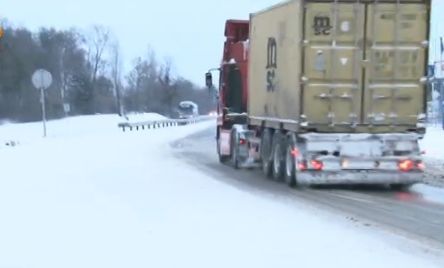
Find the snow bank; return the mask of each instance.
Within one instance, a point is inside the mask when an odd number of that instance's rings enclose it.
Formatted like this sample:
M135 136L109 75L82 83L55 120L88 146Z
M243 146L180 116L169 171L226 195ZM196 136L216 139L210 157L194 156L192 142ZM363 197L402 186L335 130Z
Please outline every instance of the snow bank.
M108 115L99 115L83 116L69 117L64 119L48 121L47 124L47 132L48 138L68 138L116 133L120 131L117 126L118 123L127 121L126 119L114 114L110 114ZM0 135L0 148L1 148L12 141L18 144L25 144L42 141L43 131L43 127L42 122L32 122L34 123L16 124L9 123L1 126ZM165 117L159 114L151 113L146 113L142 114L129 114L128 118L130 122L167 119Z
M426 164L426 183L436 186L444 188L444 131L441 126L435 125L428 127L424 139L420 141L421 149L425 151L426 153L424 157L424 160Z
M423 140L421 140L420 144L422 148L422 149L426 151L426 157L428 158L432 158L439 159L444 161L444 130L440 127L436 126L432 126L427 128L426 134Z
M168 118L162 115L155 113L130 113L126 115L128 119L128 120L125 121L134 122L139 122L155 120L163 120L168 119Z

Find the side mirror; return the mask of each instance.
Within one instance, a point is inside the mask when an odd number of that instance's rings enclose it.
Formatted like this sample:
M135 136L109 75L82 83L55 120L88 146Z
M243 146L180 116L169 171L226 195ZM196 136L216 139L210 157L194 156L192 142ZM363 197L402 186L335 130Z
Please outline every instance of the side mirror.
M206 85L208 89L211 89L213 86L213 81L211 72L207 72L205 75Z

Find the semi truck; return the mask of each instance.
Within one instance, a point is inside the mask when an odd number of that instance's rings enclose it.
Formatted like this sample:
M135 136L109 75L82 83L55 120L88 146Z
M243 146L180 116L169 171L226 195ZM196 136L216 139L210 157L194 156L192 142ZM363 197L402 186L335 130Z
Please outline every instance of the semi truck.
M431 0L290 0L252 14L249 20L227 20L225 24L225 40L221 65L209 70L205 75L207 87L213 90L213 72L219 72L217 134L217 152L220 162L239 168L261 168L266 177L284 182L291 186L303 185L358 184L386 185L396 189L404 188L423 180L425 166L423 162L419 141L426 131L426 92Z

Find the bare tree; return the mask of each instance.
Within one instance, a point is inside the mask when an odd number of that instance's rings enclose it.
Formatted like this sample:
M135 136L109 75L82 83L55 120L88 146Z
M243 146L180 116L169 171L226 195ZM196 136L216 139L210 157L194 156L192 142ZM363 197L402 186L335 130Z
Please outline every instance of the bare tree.
M159 66L157 62L155 53L149 46L147 52L144 57L139 57L134 60L133 67L132 69L126 77L128 84L125 91L125 108L141 111L155 111L159 112L161 105L161 96L159 79Z
M109 29L99 25L95 25L93 28L93 34L90 41L90 49L89 53L91 66L92 69L91 78L93 86L95 86L97 79L98 74L100 69L104 66L104 53L108 45L110 37L110 31Z
M159 77L159 81L163 92L164 98L164 102L167 106L170 117L173 111L173 103L177 96L177 87L175 83L173 81L171 75L172 77L172 60L168 58L167 58L164 63L160 70Z
M81 67L84 63L84 52L81 46L86 43L86 39L78 31L73 28L69 29L71 30L61 32L58 34L62 36L58 53L59 51L59 64L58 68L60 77L59 85L60 89L60 97L64 116L67 116L71 110L71 106L68 94L71 85L75 75L80 71Z
M122 62L119 43L116 39L116 41L114 41L111 47L111 58L112 56L111 63L111 72L116 99L116 103L119 116L123 116L123 107L121 90L122 86L121 82Z

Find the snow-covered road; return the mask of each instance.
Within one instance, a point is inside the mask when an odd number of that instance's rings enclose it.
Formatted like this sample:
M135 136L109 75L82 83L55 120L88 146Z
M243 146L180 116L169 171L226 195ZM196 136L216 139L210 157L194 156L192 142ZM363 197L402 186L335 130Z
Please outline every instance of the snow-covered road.
M57 121L49 123L50 138L40 139L40 124L10 125L0 126L0 140L17 140L21 143L15 147L0 147L0 268L19 267L33 268L102 267L351 267L442 267L444 257L438 250L380 229L359 224L313 206L269 194L265 195L245 190L212 178L210 174L177 156L178 150L170 147L170 143L212 126L215 122L206 122L189 126L128 133L120 132L116 126L117 118L110 116L92 116Z

